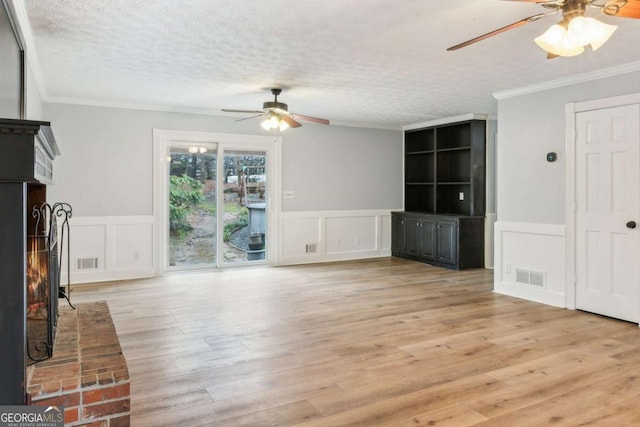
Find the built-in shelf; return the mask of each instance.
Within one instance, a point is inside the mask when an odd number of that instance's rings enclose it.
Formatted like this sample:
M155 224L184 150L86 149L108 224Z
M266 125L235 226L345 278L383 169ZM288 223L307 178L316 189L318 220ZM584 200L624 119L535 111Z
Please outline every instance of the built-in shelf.
M468 147L463 147L447 148L443 148L438 150L438 152L444 152L457 151L461 151L470 150L470 147L466 146Z
M403 256L453 268L482 267L484 262L485 163L486 121L472 119L458 122L405 131L405 212L395 213L392 225L392 254ZM464 234L463 241L460 233Z
M427 150L423 151L419 151L408 153L406 153L406 156L420 155L423 154L430 154L435 153L435 150Z

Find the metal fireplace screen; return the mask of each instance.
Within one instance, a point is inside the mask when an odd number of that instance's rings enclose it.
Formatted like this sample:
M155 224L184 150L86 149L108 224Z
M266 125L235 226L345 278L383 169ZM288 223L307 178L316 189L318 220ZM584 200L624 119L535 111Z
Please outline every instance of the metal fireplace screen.
M32 209L33 223L32 234L28 235L27 270L27 363L29 364L44 360L52 356L58 315L58 296L67 298L71 287L60 288L61 257L59 255L66 238L68 250L68 220L71 215L71 207L64 203L57 203L51 206L46 203L39 202ZM58 241L58 223L57 218L61 218L61 239Z

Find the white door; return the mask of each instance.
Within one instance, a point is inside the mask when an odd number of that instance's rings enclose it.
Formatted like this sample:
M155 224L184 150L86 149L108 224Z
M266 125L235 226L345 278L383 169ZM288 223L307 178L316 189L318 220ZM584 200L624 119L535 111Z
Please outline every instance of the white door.
M576 308L633 322L640 321L639 309L640 221L640 106L636 104L576 113Z

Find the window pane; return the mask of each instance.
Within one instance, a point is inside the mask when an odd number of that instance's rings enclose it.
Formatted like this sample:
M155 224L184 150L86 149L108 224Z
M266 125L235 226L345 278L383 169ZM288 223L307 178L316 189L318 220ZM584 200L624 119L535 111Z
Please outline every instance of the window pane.
M183 266L214 265L216 261L216 153L206 147L170 147L169 220L170 235L169 242L169 266Z
M261 261L266 259L266 237L267 233L266 208L266 153L262 151L235 151L225 151L224 158L224 204L224 259L225 263L232 263L250 261Z

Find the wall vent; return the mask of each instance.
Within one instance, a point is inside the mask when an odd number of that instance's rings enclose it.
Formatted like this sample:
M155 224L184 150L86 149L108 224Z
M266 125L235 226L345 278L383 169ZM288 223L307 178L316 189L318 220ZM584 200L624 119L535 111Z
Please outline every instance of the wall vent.
M76 271L95 270L99 269L98 268L98 258L96 257L90 257L86 258L77 258L76 261Z
M317 251L317 245L314 243L309 243L311 244L306 244L306 253L316 253Z
M545 273L537 271L518 268L516 268L516 282L521 284L532 285L538 287L545 287Z

